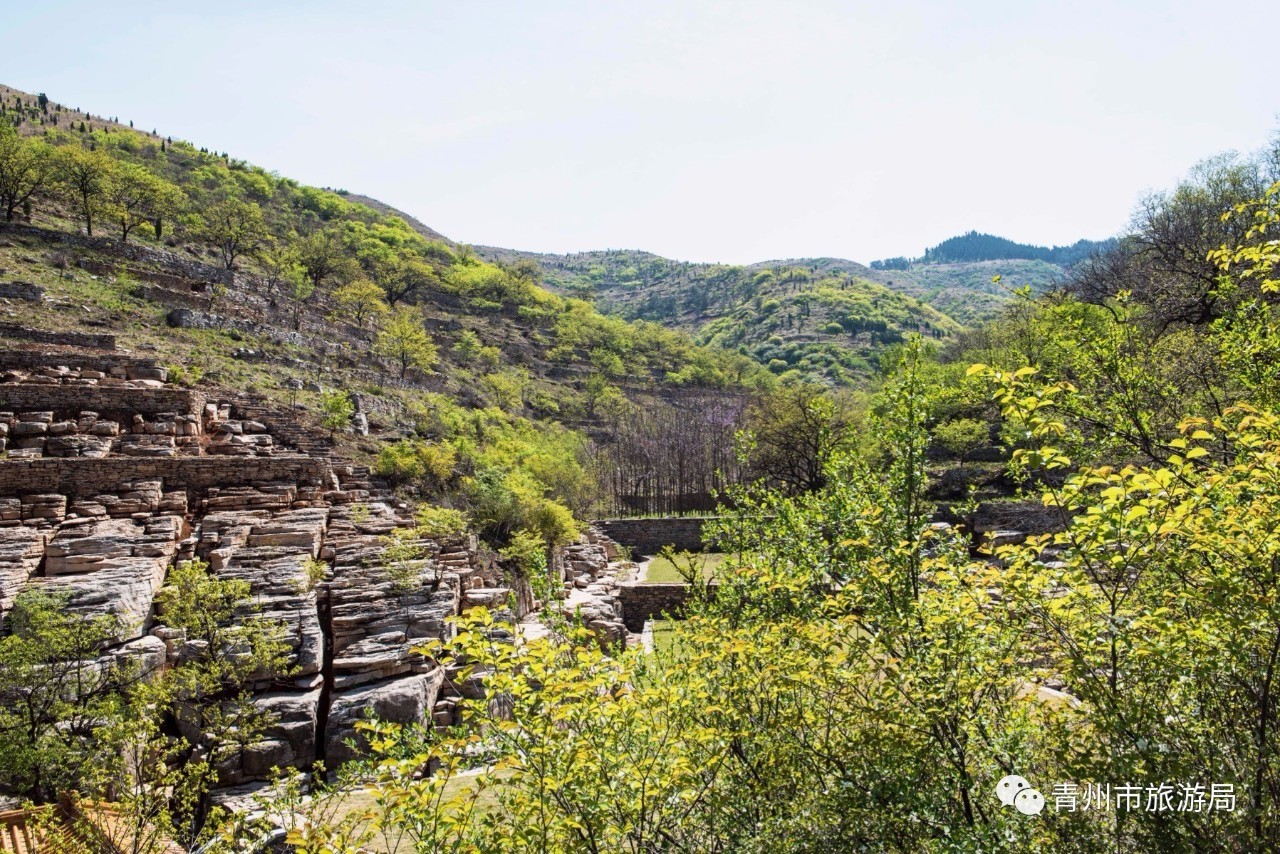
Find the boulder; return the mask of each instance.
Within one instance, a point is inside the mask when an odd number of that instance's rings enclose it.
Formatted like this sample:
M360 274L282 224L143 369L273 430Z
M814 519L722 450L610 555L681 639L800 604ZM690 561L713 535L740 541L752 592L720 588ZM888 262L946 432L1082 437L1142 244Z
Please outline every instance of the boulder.
M335 694L328 718L325 751L326 765L335 768L362 755L367 748L365 737L355 726L357 722L371 717L386 721L405 724L423 723L430 720L444 681L444 671L436 666L429 672L407 676L380 683ZM352 740L354 748L346 744Z

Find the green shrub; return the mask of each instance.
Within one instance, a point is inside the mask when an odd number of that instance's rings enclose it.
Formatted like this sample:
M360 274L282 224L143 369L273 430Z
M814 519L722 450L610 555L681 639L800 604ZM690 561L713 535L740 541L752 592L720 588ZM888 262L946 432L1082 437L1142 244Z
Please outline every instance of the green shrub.
M934 441L949 453L962 459L969 453L990 443L990 427L986 422L965 418L951 421L937 426L933 432Z
M521 570L527 572L539 570L545 572L547 566L546 557L546 544L538 534L522 529L514 532L507 546L498 551L505 558L512 559L517 563Z
M507 540L518 530L523 529L538 534L549 546L570 543L579 536L579 529L571 511L564 505L545 495L546 489L524 468L505 471L488 467L466 481L466 491L471 503L473 518L487 539L500 541Z
M418 532L421 536L438 540L460 535L466 532L468 525L468 520L466 515L460 511L449 508L431 505L423 505L418 510L415 516Z
M382 448L374 468L375 473L397 485L412 483L431 489L441 489L447 486L453 475L458 458L456 448L449 443L430 443L420 440L403 440Z
M321 401L322 421L323 426L329 430L331 435L347 428L355 411L354 406L348 394L342 391L323 393Z
M415 442L404 440L382 448L374 467L375 473L397 485L419 480L425 472L425 464L416 451Z

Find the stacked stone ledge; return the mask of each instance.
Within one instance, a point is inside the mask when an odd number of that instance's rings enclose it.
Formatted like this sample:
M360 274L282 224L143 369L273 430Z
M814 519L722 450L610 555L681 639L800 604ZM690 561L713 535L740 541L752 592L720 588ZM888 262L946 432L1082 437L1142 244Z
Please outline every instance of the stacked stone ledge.
M114 614L122 630L102 656L102 667L125 655L150 669L175 665L192 652L179 632L165 626L156 599L170 569L184 559L203 558L216 576L246 581L257 615L279 622L287 634L291 658L282 672L257 674L255 702L277 718L263 738L218 768L220 786L236 786L269 780L276 767L306 770L319 758L331 769L359 753L356 723L370 711L398 723L455 723L457 696L446 689L443 669L413 650L452 631L449 618L483 597L505 597L500 578L471 537L445 543L422 540L411 567L388 567L383 537L414 522L405 507L377 489L367 469L283 449L265 419L277 425L286 420L244 401L213 402L197 392L168 385L163 369L142 360L88 353L83 359L19 350L0 355L0 434L8 452L0 464L0 620L23 590L44 589L67 594L70 610L87 615ZM286 443L296 447L309 437L291 424ZM319 582L312 575L317 559L329 565Z

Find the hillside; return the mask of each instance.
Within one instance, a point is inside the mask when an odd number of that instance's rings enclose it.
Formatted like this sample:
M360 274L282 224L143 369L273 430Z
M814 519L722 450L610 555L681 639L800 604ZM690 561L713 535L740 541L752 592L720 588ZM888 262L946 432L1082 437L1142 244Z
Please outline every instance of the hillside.
M499 268L373 199L311 187L179 139L142 131L7 88L0 95L0 112L49 174L0 237L0 280L13 279L43 288L45 300L5 305L6 321L23 328L72 333L111 330L122 350L151 354L186 384L254 395L268 403L298 407L298 416L317 425L342 407L337 398L353 394L369 417L369 437L330 427L344 451L459 507L494 498L479 476L489 471L503 488L539 497L551 491L576 511L587 513L595 494L589 438L607 433L604 417L624 406L710 390L735 394L770 378L745 355L700 346L683 332L602 315L588 303L543 289L531 270ZM74 191L67 177L77 168L90 178L88 197ZM511 530L495 521L491 533L501 538Z
M641 251L610 250L562 255L537 254L490 247L475 247L479 254L498 263L534 262L544 273L546 285L557 292L590 300L603 312L629 319L652 321L690 332L701 343L737 351L767 366L775 375L794 371L801 376L838 384L856 383L875 370L878 353L913 331L940 340L959 330L960 325L938 310L870 279L867 267L835 259L809 259L740 266L679 262Z
M1061 283L1070 263L1110 244L1087 241L1052 249L1024 246L995 238L975 245L976 234L947 241L930 251L929 260L891 259L867 265L832 257L764 261L746 266L681 262L638 250L609 250L556 255L477 245L474 249L484 258L507 265L531 261L544 273L546 285L557 292L590 300L600 311L630 319L654 321L689 331L701 342L736 349L782 374L793 369L808 377L841 384L858 381L874 368L879 351L914 331L942 340L961 327L991 320L1019 287L1041 292ZM987 249L1010 257L976 257Z

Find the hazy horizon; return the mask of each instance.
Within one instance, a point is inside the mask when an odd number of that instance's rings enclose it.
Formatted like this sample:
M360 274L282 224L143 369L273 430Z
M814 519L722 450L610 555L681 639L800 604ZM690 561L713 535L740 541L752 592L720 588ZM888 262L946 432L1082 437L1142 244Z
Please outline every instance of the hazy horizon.
M212 10L181 10L148 1L126 11L85 2L55 2L6 11L11 47L0 63L0 81L67 104L192 141L304 182L369 195L403 210L456 241L540 252L640 249L679 260L748 263L782 258L835 257L861 261L922 253L925 248L970 229L1046 246L1119 233L1142 192L1169 187L1198 161L1222 151L1260 149L1275 130L1280 101L1269 82L1280 65L1273 51L1240 49L1240 20L1261 34L1280 22L1274 4L1246 3L1230 16L1206 16L1192 3L1079 4L1066 9L941 4L657 3L634 7L563 3L533 8L507 2L463 9L442 4L285 2L266 10L235 0Z

